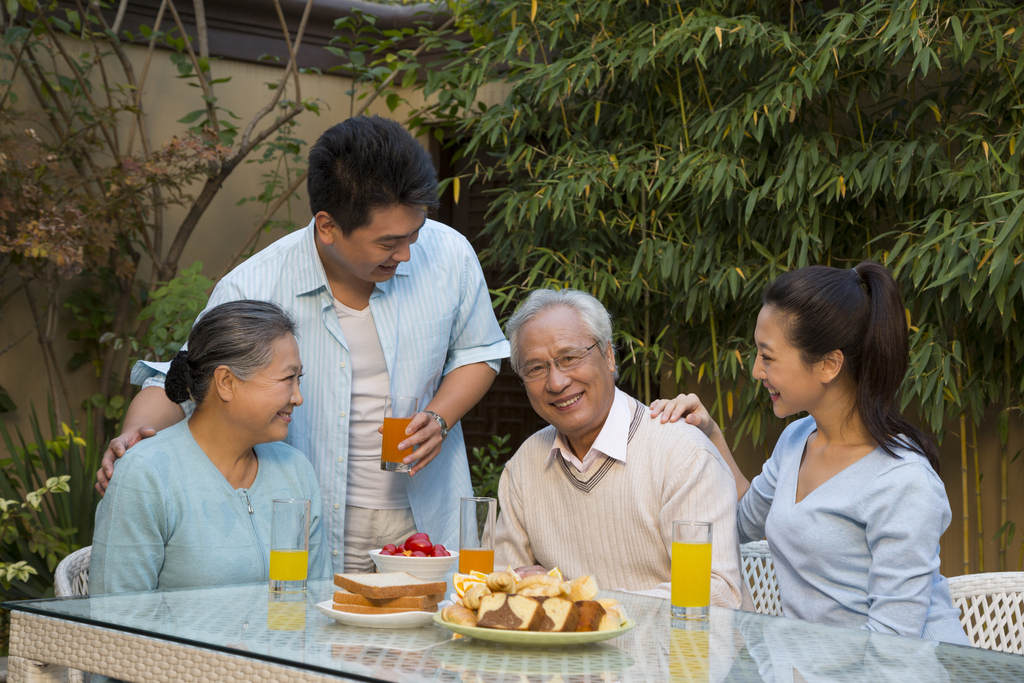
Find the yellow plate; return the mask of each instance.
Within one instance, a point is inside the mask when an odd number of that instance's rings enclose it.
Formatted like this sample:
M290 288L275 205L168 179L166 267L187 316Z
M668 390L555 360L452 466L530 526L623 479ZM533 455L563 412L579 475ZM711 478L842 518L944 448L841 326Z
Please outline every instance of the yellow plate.
M636 626L636 622L629 618L620 629L608 631L570 632L536 632L510 631L458 625L445 622L439 612L433 614L433 622L455 633L481 640L508 644L549 647L600 642L618 637L626 633Z

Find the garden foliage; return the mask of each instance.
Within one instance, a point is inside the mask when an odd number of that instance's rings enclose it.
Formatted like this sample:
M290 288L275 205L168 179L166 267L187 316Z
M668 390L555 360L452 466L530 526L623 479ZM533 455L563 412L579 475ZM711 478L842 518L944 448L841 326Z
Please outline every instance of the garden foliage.
M443 56L428 69L423 87L429 103L412 122L427 127L452 129L469 163L459 182L501 178L488 215L489 261L512 266L513 278L496 292L500 304L513 306L525 289L538 286L575 287L592 292L612 309L623 343L624 377L646 401L655 397L659 380L698 391L733 436L765 440L770 412L764 394L749 379L754 357L751 340L762 289L785 270L815 263L849 268L868 258L890 267L904 288L912 339L911 367L901 397L941 439L948 417L976 424L989 405L1001 408L1004 529L1008 455L1006 424L1024 386L1021 315L1024 311L1024 190L1020 182L1024 113L1024 15L1017 1L899 0L850 1L708 0L690 2L465 0L452 4L457 26L449 32L420 28L420 39ZM411 68L408 51L350 63L372 86ZM480 103L481 86L505 82L509 95L494 107ZM958 430L964 449L965 507L968 429ZM384 48L394 37L382 36L367 49Z

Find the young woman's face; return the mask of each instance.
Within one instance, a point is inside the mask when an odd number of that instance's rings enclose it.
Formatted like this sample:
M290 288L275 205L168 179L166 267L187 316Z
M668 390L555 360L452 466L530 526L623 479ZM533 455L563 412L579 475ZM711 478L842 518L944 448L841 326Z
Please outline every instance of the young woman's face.
M785 334L785 318L781 316L770 306L764 306L759 314L754 335L757 353L752 374L770 393L775 415L781 418L805 411L812 412L816 408L828 387L822 380L820 363L809 364L805 363L798 349L791 345Z

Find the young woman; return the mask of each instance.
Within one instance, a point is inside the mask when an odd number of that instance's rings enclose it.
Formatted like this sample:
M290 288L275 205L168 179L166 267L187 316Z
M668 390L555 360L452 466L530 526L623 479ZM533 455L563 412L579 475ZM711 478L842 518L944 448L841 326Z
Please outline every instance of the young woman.
M938 468L938 450L926 436L904 418L897 408L897 393L907 369L909 348L905 310L895 281L883 266L865 261L850 271L815 265L784 274L767 287L755 331L757 354L752 375L769 391L775 415L781 418L805 412L810 414L787 427L759 476L749 483L735 464L721 431L694 394L652 404L652 414L665 421L683 416L708 434L734 471L739 497L737 523L741 543L768 538L785 615L801 619L968 645L945 578L939 573L939 540L952 518Z
M303 403L299 387L301 364L292 321L277 305L255 301L235 301L211 309L192 327L187 350L174 357L164 389L171 400L179 404L193 398L197 406L191 417L135 445L124 455L97 510L90 573L90 592L101 593L248 583L268 581L271 510L272 499L311 499L309 579L329 577L332 570L321 522L321 499L314 471L303 454L280 441L286 437L293 409Z

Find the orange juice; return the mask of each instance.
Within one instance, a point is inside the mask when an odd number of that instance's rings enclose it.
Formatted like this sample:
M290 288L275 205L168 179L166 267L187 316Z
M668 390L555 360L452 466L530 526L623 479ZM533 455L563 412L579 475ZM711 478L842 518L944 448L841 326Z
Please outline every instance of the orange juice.
M308 551L298 550L271 550L270 556L269 577L272 581L300 581L307 579L308 567Z
M459 573L467 574L473 571L477 571L488 574L494 571L494 549L459 549Z
M673 542L671 564L671 605L678 607L705 607L710 605L711 543L693 543Z
M395 418L385 417L384 422L381 458L383 462L402 462L403 458L414 453L412 448L399 452L397 447L406 437L405 431L413 418Z

